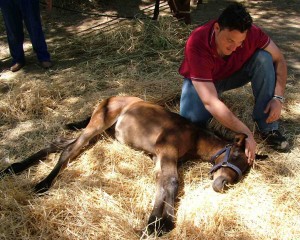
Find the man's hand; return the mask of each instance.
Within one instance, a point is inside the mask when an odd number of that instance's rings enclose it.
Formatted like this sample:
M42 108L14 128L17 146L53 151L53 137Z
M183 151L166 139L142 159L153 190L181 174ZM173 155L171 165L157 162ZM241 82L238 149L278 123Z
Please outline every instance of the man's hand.
M282 104L278 99L272 98L267 105L264 111L264 113L268 113L268 118L266 119L266 123L271 123L279 119L280 117L282 108Z
M256 147L257 144L252 134L250 136L248 133L248 137L246 139L245 153L248 158L248 161L249 165L252 165L254 161L255 157Z

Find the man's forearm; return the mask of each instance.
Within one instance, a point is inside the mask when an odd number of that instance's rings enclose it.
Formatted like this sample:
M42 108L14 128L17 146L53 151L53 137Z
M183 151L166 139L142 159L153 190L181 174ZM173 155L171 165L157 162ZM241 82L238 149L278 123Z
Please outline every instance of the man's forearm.
M277 63L275 63L276 79L276 84L275 88L274 95L283 96L284 96L285 89L286 85L287 77L287 67L286 62L284 58L283 58Z
M205 106L209 112L213 115L214 118L224 126L237 133L243 133L249 136L253 136L253 135L250 129L240 120L233 114L223 102L219 100L219 102L217 103L209 104Z

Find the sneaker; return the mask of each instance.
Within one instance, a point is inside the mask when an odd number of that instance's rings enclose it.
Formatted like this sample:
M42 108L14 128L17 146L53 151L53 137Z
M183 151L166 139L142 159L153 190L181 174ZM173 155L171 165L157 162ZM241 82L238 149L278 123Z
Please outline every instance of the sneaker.
M265 132L261 132L261 135L262 137L266 142L269 146L278 151L285 152L287 152L289 149L289 144L286 138L277 130L272 130L274 131Z
M10 69L12 72L16 72L20 70L20 69L24 67L25 64L23 63L16 63L10 67Z

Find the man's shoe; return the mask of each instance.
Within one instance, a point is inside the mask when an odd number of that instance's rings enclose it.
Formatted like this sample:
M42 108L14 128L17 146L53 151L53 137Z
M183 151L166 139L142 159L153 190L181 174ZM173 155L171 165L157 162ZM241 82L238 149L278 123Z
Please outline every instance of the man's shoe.
M278 151L285 152L289 151L289 144L286 138L277 130L273 130L273 131L266 132L262 132L261 135L262 137L266 142L269 146Z
M51 67L52 67L53 63L52 65L52 62L48 61L43 61L42 63L41 61L41 66L45 69L47 69Z
M10 67L10 69L12 72L16 72L20 70L20 69L24 67L25 64L23 63L16 63Z

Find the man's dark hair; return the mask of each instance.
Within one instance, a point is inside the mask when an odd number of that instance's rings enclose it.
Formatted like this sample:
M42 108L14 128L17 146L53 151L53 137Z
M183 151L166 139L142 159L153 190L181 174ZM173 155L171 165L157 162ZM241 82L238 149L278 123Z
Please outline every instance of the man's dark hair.
M240 3L235 2L235 3L230 4L221 14L218 19L218 22L221 30L225 29L229 29L230 31L234 30L238 30L242 33L249 29L250 29L251 26L253 22L252 18L244 6Z

